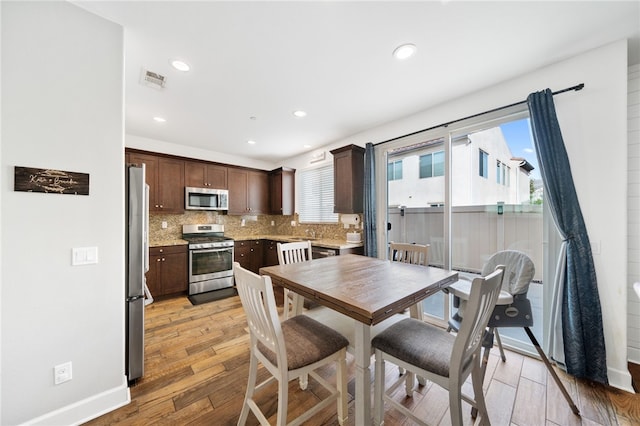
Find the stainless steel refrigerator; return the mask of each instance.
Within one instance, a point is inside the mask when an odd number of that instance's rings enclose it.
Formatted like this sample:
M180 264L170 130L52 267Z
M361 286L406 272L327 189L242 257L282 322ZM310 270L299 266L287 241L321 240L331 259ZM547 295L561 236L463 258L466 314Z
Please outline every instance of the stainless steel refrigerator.
M127 213L126 242L126 291L125 295L126 335L125 361L127 378L130 383L143 376L144 372L144 319L145 297L145 273L148 269L148 187L145 181L145 165L126 165L126 209Z

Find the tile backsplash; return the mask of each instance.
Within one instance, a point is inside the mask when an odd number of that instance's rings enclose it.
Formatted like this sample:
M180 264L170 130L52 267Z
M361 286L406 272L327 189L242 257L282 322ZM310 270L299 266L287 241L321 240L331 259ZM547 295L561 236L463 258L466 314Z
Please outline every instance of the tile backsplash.
M149 219L150 241L165 241L182 238L182 224L213 223L223 224L225 228L225 234L235 237L244 237L268 235L286 235L341 240L346 240L346 232L361 232L361 226L350 225L347 230L342 223L332 224L299 224L297 215L286 216L278 215L249 215L243 216L227 215L212 211L187 211L180 215L151 213ZM163 222L166 222L166 228L162 228ZM363 222L360 214L359 224ZM293 221L297 226L291 226Z

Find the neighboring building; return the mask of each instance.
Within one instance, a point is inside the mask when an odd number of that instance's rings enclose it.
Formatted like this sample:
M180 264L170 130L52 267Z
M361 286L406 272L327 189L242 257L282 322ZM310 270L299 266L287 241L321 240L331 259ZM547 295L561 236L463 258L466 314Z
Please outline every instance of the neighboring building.
M454 139L452 151L452 206L491 205L500 202L506 204L530 204L530 173L534 168L525 158L513 157L500 128L496 127L471 134ZM390 153L388 162L389 206L423 207L444 205L444 139L437 139L394 151Z

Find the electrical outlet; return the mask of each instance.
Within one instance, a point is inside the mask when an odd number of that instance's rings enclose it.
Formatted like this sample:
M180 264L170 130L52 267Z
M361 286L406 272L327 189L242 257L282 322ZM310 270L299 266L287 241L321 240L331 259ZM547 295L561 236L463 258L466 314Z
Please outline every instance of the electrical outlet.
M167 229L168 225L166 221L162 221L161 224L161 228L163 229Z
M67 361L67 363L61 364L54 367L54 382L56 385L72 380L72 363Z

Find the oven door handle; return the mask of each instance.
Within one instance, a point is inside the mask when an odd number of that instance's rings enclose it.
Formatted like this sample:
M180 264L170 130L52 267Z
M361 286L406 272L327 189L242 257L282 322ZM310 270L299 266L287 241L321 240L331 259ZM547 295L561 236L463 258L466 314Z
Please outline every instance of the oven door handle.
M191 249L190 251L193 253L199 253L197 254L204 253L210 253L226 251L232 251L234 247L219 247L221 248L217 248L197 249Z

